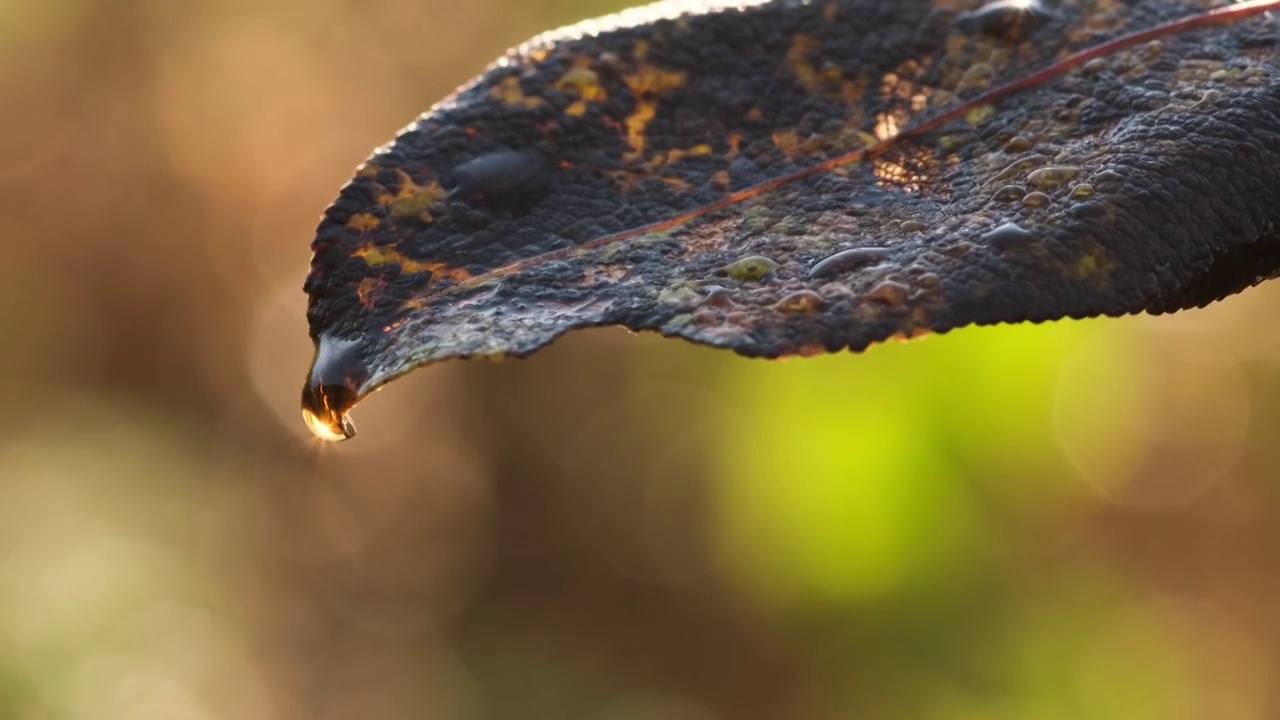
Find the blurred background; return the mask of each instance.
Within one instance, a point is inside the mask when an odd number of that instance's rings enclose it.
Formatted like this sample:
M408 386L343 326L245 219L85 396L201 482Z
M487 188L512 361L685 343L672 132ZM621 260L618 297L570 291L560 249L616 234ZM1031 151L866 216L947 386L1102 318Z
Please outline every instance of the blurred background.
M604 720L1206 718L1280 718L1280 522L1280 282L1181 316L967 330L853 354L770 363L615 330L573 334L526 362L435 365L394 384L356 410L361 436L340 446L319 446L299 420L298 393L310 357L301 287L317 216L368 152L511 45L547 28L619 8L624 0L185 0L0 0L0 329L6 337L0 422L0 718L18 720L395 719Z

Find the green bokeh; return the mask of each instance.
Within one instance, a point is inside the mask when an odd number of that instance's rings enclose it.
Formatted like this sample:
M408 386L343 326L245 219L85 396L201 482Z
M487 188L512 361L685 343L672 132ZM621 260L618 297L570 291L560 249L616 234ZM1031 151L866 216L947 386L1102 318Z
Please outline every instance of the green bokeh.
M1062 453L1054 428L1078 391L1105 399L1133 380L1132 343L1123 340L1124 329L1095 322L1065 322L1054 325L981 328L905 343L888 343L866 353L770 363L725 361L717 372L726 407L717 455L715 520L720 562L749 602L786 627L810 627L826 639L826 708L882 696L884 717L1132 718L1161 716L1147 695L1177 678L1177 668L1163 661L1142 662L1145 652L1168 656L1166 644L1150 629L1116 644L1122 660L1105 659L1112 683L1091 696L1080 691L1081 664L1100 662L1093 652L1112 609L1131 594L1104 569L1085 566L1028 567L1020 545L1097 501ZM1089 437L1106 446L1130 431L1125 413L1092 416ZM1102 353L1106 363L1093 356L1088 389L1068 385L1082 374L1063 374L1081 352ZM1009 579L1022 577L1031 591L1008 607Z

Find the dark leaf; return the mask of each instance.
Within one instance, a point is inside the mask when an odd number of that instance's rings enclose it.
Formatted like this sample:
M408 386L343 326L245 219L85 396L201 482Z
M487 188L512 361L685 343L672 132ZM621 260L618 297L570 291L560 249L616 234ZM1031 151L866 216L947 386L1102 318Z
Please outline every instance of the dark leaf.
M1202 305L1271 277L1280 267L1280 22L1260 12L1280 2L1245 3L1206 17L1202 0L1002 0L984 6L969 0L774 0L725 7L685 2L658 5L547 35L513 51L373 155L326 213L314 240L308 318L318 354L303 396L312 429L335 438L351 434L343 414L358 398L417 366L452 357L528 355L573 328L617 324L765 357L864 348L877 341L966 325L1166 311Z

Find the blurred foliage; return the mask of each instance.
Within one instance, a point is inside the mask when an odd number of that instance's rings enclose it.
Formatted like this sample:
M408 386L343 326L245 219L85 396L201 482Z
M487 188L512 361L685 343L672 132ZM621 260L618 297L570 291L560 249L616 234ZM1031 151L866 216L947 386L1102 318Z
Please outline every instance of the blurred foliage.
M360 438L339 447L317 447L299 421L296 395L309 357L300 287L316 218L361 157L507 47L549 27L619 7L581 0L364 0L190 0L0 0L0 191L6 261L0 264L0 325L7 336L0 464L0 717L18 720L445 718L649 720L888 718L1269 718L1280 714L1275 515L1280 409L1280 290L1267 285L1204 311L1176 316L975 329L836 356L771 364L611 330L571 336L529 362L432 366L400 381L359 408Z

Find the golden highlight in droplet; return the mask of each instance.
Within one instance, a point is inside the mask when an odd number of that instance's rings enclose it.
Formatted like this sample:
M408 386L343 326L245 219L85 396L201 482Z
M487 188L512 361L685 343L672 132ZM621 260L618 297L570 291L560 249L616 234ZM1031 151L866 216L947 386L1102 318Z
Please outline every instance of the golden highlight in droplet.
M367 374L367 369L364 365L361 343L355 340L344 340L322 335L316 342L316 354L302 392L301 405L303 419L308 428L316 437L329 442L338 442L355 436L356 429L348 414L358 399L357 387Z
M336 416L322 416L313 412L310 408L304 407L302 413L304 421L310 431L319 439L330 442L337 442L354 437L356 430L354 425L349 416L344 414Z

